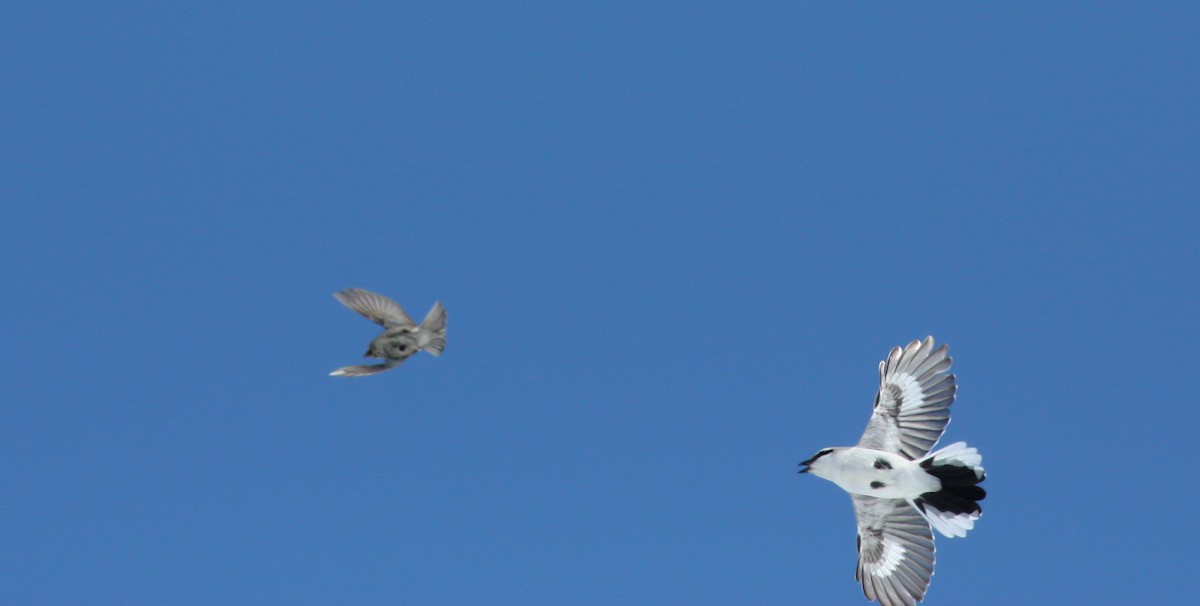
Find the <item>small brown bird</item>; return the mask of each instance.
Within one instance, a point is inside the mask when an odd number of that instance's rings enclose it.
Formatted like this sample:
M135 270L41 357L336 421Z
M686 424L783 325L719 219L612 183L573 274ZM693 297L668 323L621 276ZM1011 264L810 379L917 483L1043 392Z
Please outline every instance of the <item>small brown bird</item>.
M395 368L418 351L424 350L435 356L440 356L445 347L446 325L446 310L440 302L436 302L421 324L417 325L396 302L386 296L353 287L333 294L342 304L384 327L385 331L371 342L363 357L384 359L383 364L348 366L332 371L331 376L345 376L354 377L374 374Z

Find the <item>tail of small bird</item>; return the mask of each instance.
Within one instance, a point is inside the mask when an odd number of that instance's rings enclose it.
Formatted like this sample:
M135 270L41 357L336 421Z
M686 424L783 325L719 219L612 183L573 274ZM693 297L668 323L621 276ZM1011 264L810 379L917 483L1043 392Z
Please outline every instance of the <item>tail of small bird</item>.
M983 512L978 502L986 497L985 490L977 485L987 477L982 465L982 457L975 448L967 446L966 442L957 442L927 455L918 462L927 473L941 480L941 490L923 494L911 502L933 527L946 537L964 537Z
M435 356L440 356L446 346L446 332L447 316L446 311L441 302L436 302L419 327L419 347Z

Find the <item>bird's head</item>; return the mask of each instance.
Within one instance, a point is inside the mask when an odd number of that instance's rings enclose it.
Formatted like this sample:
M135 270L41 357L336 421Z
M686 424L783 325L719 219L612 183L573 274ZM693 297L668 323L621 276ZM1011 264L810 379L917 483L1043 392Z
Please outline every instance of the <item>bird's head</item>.
M824 477L823 473L828 465L830 460L825 457L840 449L836 448L824 448L807 460L800 463L801 468L799 473L811 473L819 477Z

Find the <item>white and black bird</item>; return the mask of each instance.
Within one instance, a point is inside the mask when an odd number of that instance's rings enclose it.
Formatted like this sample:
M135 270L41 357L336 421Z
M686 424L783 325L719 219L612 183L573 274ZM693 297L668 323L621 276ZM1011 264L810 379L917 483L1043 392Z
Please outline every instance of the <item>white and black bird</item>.
M333 295L342 304L384 327L385 331L371 342L364 356L370 358L382 358L384 363L372 365L347 366L333 371L330 375L355 377L374 374L395 368L419 351L426 351L439 357L446 345L446 310L440 302L436 302L421 324L417 325L395 301L383 295L356 288L339 291Z
M825 448L803 463L801 471L832 481L851 495L857 522L858 563L855 574L868 600L876 600L883 606L913 606L924 598L935 568L935 546L931 527L947 537L964 537L983 512L978 503L987 493L977 485L985 479L981 454L961 441L930 453L947 426L956 391L947 344L935 349L932 336L892 350L879 365L880 385L869 424L856 446Z

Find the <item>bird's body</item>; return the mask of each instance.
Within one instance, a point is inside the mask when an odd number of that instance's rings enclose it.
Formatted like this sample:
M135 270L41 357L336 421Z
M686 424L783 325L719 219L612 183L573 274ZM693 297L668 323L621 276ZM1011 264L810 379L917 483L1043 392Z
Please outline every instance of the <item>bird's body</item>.
M384 360L383 364L350 366L340 368L332 372L332 376L366 376L394 368L419 351L425 351L439 357L445 347L446 321L446 311L440 302L436 303L419 326L413 322L396 302L385 296L361 289L347 289L334 294L335 298L351 309L384 327L384 332L372 340L364 356L370 358L379 358Z
M812 470L813 475L830 480L849 493L879 498L914 499L925 493L941 489L940 481L926 472L919 464L896 454L872 449L851 447L835 450L821 460L826 462Z
M364 356L369 358L398 359L406 358L419 349L419 342L417 330L408 326L386 330L371 342Z
M932 528L949 537L964 537L982 513L978 503L987 495L978 485L986 478L979 452L960 441L930 453L949 421L949 410L956 392L955 376L947 372L952 364L945 345L934 350L932 336L922 341L914 341L904 348L894 348L879 366L880 383L871 420L856 446L824 448L802 464L801 471L832 481L851 495L857 522L859 559L855 574L867 598L886 606L913 606L923 599L934 571L935 555Z

